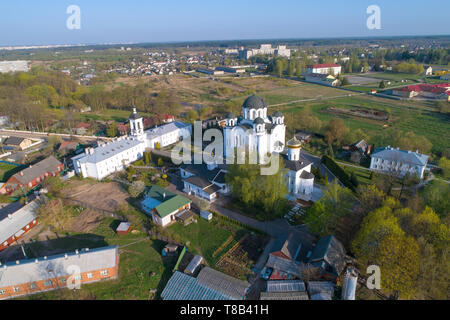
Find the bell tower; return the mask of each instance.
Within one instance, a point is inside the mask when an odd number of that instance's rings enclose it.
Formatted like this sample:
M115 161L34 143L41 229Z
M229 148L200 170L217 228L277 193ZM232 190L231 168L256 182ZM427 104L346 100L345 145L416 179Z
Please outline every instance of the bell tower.
M129 120L130 122L131 136L138 138L138 139L144 136L143 118L137 113L136 108L133 108L133 112L130 117Z

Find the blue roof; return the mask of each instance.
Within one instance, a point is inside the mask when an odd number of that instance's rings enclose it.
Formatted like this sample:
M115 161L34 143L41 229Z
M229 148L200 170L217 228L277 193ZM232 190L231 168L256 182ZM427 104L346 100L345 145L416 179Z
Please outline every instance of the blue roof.
M180 272L176 271L172 276L161 294L162 300L231 300L232 298L208 287L202 284L195 278Z

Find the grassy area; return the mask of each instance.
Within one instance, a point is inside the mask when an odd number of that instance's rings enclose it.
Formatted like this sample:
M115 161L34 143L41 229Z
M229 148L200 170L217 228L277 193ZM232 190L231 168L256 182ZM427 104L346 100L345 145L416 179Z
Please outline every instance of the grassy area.
M65 289L52 291L47 293L38 294L27 297L27 299L35 300L72 299L76 300L80 299L117 300L143 300L153 298L148 291L151 289L157 289L156 298L158 298L168 280L172 274L171 270L176 263L176 257L171 257L163 258L160 253L165 243L158 241L153 241L148 238L143 241L132 243L120 250L119 275L118 279L98 282L82 286L81 290L71 290Z
M19 165L14 165L6 163L0 163L0 182L5 182L13 175L23 169L23 166Z
M366 185L375 183L371 180L370 179L370 175L371 171L365 169L361 167L361 168L354 167L345 165L339 164L350 176L353 172L354 173L358 179L358 183Z
M193 223L185 227L181 224L177 223L167 228L167 231L170 237L177 238L185 243L189 240L188 249L192 253L202 255L210 266L214 266L220 257L221 253L213 257L214 252L231 236L236 237L227 247L232 246L247 230L232 226L224 226L215 219L209 222L200 218L197 223ZM221 251L226 253L226 248Z
M443 152L450 144L449 116L436 112L433 106L411 102L403 102L392 100L378 98L364 95L365 96L358 96L337 98L332 101L317 101L308 103L313 113L321 120L327 122L332 119L338 117L343 119L346 125L352 130L359 128L363 130L370 136L378 134L385 128L384 125L395 127L403 131L411 131L426 138L433 144L432 153ZM337 115L326 112L326 109L331 106L348 109L359 108L369 108L389 112L391 119L389 123L346 115ZM297 103L285 107L282 111L286 113L296 113L300 112L306 103Z
M176 262L177 257L162 257L161 252L166 243L156 240L151 240L143 233L123 235L118 235L113 231L118 222L112 218L107 218L90 234L72 234L45 242L36 242L26 247L28 252L40 257L50 246L54 252L65 252L87 247L92 248L113 245L118 245L120 249L119 275L118 279L94 283L82 286L81 290L72 291L67 289L59 290L33 295L25 298L34 300L47 299L97 299L101 300L118 299L141 299L158 298L168 280L172 274L172 269ZM150 289L156 289L156 296L149 295Z

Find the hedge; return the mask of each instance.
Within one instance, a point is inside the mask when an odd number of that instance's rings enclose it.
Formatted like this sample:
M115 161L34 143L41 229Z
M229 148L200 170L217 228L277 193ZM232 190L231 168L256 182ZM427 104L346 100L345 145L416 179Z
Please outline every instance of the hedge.
M324 155L321 160L322 163L340 180L345 186L354 191L355 191L356 187L351 181L350 177L333 159L326 155Z

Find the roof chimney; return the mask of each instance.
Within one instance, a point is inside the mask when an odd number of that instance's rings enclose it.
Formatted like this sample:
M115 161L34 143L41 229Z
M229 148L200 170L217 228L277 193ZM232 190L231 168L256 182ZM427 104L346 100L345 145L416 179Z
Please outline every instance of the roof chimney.
M8 214L8 218L11 219L12 219L12 214Z
M47 260L47 256L44 256L44 260Z
M37 264L38 263L38 259L35 259L35 263Z
M19 265L20 263L20 261L18 260L16 260L16 264Z
M68 257L67 252L64 256L67 261Z

